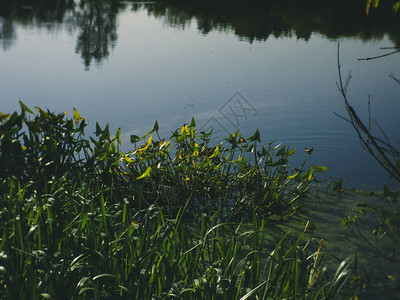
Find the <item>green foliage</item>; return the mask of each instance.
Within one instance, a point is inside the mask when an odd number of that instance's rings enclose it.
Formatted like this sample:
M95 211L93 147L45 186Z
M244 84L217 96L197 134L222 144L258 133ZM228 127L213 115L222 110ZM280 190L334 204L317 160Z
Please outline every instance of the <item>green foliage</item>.
M88 158L90 146L88 141L83 139L84 131L86 124L82 121L74 123L72 119L65 120L65 113L60 114L56 114L37 108L38 114L33 116L33 111L20 102L22 113L4 114L0 115L0 180L12 175L22 182L33 181L37 184L43 184L48 179L54 176L58 177L62 176L65 172L75 172L76 168L83 166L83 161Z
M66 118L66 113L57 114L37 108L37 116L21 102L22 113L9 115L2 115L0 121L1 145L0 162L0 180L13 176L21 183L33 182L31 188L41 191L49 180L64 176L78 185L82 181L96 181L102 189L121 198L133 199L132 206L140 209L155 204L161 206L167 214L175 215L190 197L194 203L185 213L195 217L204 212L208 213L221 210L226 218L250 216L252 204L259 213L281 213L310 189L315 174L327 168L312 165L309 170L304 170L305 161L297 169L290 169L287 163L296 150L289 150L284 146L260 145L261 138L258 130L247 141L237 131L227 138L224 145L210 146L210 133L197 132L194 119L189 126L185 125L173 133L170 140L166 141L158 136L158 123L156 122L153 130L141 137L131 136L131 141L135 143L135 150L123 154L118 148L121 144L120 129L112 137L108 124L103 128L96 123L95 137L90 137L90 141L84 138L84 130L87 124L78 111L74 110L72 119Z
M192 204L190 199L174 219L167 218L160 209L154 206L138 211L127 209L129 200L119 201L114 197L106 196L96 183L88 182L79 188L66 179L61 178L48 184L46 193L36 195L28 194L29 186L19 186L15 179L11 178L0 183L0 215L2 236L0 246L0 299L40 299L44 297L50 299L165 299L169 298L190 299L252 299L256 297L267 299L299 298L304 299L327 299L336 296L350 275L350 265L345 261L335 276L328 278L323 263L323 241L315 251L302 234L293 241L286 235L275 245L265 240L265 220L257 218L253 209L253 223L249 225L237 223L220 223L218 215L202 214L199 224L184 221L184 211Z
M172 213L184 205L186 199L193 198L193 204L190 209L192 215L206 211L214 211L222 209L227 216L238 216L249 215L253 201L257 212L277 212L286 208L309 189L313 179L312 175L314 170L318 172L326 170L322 167L312 166L309 171L303 170L304 164L296 170L289 170L288 163L290 158L295 152L286 148L277 146L273 147L272 143L259 147L260 135L257 129L255 134L246 140L237 132L229 136L224 143L214 146L210 146L210 133L197 132L194 119L189 126L185 125L179 130L173 132L171 139L167 141L163 140L153 141L153 134L158 134L158 126L141 138L134 136L130 139L136 142L136 150L123 154L121 173L125 174L125 186L133 186L134 197L150 204L155 203L166 208L167 213Z
M286 163L294 151L269 145L259 147L260 137L258 131L247 141L237 132L227 139L228 146L209 146L209 133L197 134L194 120L173 133L172 141L153 141L153 135L159 133L157 122L152 131L140 138L134 136L130 139L139 144L134 151L124 154L119 151L120 130L112 137L108 125L103 129L96 123L96 138L84 139L85 121L75 109L72 119L66 119L66 114L56 114L38 109L37 116L21 102L22 113L0 116L0 299L7 299L220 299L281 299L285 298L316 299L334 298L340 292L351 273L350 262L344 262L333 277L325 272L322 241L316 251L303 233L293 241L287 233L276 243L267 240L266 224L268 216L260 213L272 212L290 204L310 188L312 173L324 170L313 165L312 171L289 173ZM250 222L236 220L240 216L246 216Z

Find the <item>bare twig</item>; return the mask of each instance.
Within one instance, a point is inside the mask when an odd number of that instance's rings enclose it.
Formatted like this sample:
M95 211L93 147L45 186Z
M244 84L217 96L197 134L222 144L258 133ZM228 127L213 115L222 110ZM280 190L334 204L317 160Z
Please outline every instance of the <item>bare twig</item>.
M392 52L377 56L373 57L361 58L358 59L358 61L371 60L380 58L395 54L396 53L400 52L400 49Z
M353 108L349 103L347 96L347 90L351 77L351 72L347 77L345 83L343 84L340 62L340 43L338 43L337 56L337 61L339 82L336 83L339 90L344 100L349 119L343 117L335 113L335 114L351 124L357 134L363 148L367 150L374 159L395 179L400 182L400 168L396 167L396 163L400 158L400 151L391 145L385 134L384 137L385 141L372 135L371 130L371 122L370 111L369 109L368 122L368 129L358 116ZM378 124L378 128L382 131L382 130Z
M388 76L391 78L397 83L400 85L400 80L393 75L393 73L392 73Z

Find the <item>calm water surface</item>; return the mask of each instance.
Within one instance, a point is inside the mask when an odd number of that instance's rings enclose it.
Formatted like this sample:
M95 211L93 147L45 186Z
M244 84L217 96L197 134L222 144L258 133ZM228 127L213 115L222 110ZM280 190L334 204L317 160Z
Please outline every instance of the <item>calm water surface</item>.
M75 9L70 14L67 8L61 18L41 18L35 15L35 7L26 6L17 8L18 16L0 15L0 26L2 30L0 37L0 112L10 112L18 109L18 99L30 107L37 106L55 111L71 111L74 106L90 124L88 133L92 134L95 122L105 125L108 121L114 131L121 126L123 134L123 150L130 150L129 135L142 135L152 128L157 119L163 136L168 137L171 131L195 118L199 129L214 129L216 141L238 129L247 137L258 127L265 142L273 140L298 149L295 160L300 161L306 157L304 147L315 147L311 163L330 167L326 178L346 178L349 186L379 189L388 177L362 148L351 126L332 113L346 114L343 102L336 86L337 77L337 42L341 40L340 53L342 69L345 76L351 70L353 77L349 87L349 100L363 119L367 120L368 95L371 97L371 114L393 141L400 141L400 85L393 78L400 78L400 54L374 60L358 62L358 58L370 57L390 52L379 48L396 46L392 37L382 33L376 38L360 38L352 34L331 36L318 30L304 34L289 28L278 34L274 31L259 38L241 33L235 22L219 22L217 18L202 19L200 13L191 15L186 12L158 12L156 4L136 5L118 3L116 8L108 5L97 9L105 16L100 20L89 13Z

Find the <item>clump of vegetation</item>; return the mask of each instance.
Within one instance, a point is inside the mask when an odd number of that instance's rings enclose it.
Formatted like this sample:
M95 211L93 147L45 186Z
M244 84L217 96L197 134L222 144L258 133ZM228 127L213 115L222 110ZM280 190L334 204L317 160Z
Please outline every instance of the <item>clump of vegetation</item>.
M168 218L155 205L138 212L130 210L128 201L118 202L114 197L108 196L94 182L77 188L64 178L48 184L46 193L36 195L28 194L29 184L20 187L16 180L11 178L1 183L1 228L2 236L0 246L0 298L5 299L117 299L129 297L136 299L165 299L169 298L192 299L252 299L256 296L271 299L295 298L314 299L333 298L344 284L350 274L350 265L345 262L340 266L337 273L330 278L326 277L323 261L323 247L312 250L308 240L301 235L294 241L285 236L275 245L265 242L265 228L263 218L254 217L251 227L236 223L220 223L217 216L201 215L200 228L181 218L190 202L179 213L175 219Z
M294 239L286 234L275 243L267 239L266 222L269 214L279 212L290 205L310 188L314 173L324 169L313 166L308 170L288 171L287 162L293 152L285 148L259 147L260 139L258 131L246 141L238 132L226 139L229 146L209 146L209 133L196 134L194 122L173 133L172 141L153 141L152 135L158 135L158 125L142 138L132 136L132 142L140 145L127 154L119 151L120 139L119 132L112 138L107 125L104 129L97 125L96 138L84 139L85 122L75 109L73 119L66 119L66 114L56 114L38 109L37 115L21 103L22 112L0 116L0 284L0 299L126 299L173 299L282 299L286 298L319 299L333 298L342 290L351 273L351 263L344 261L335 274L328 274L324 265L324 252L323 241L313 249L309 239L304 237L304 232Z
M191 123L174 132L170 140L161 139L158 134L158 122L153 129L142 137L131 136L131 140L135 145L135 149L127 153L120 152L120 128L112 138L108 125L103 129L96 123L96 138L85 139L84 130L87 124L75 109L73 119L67 119L65 113L57 114L37 108L39 114L35 114L21 102L22 113L0 116L1 127L0 180L12 176L22 183L32 182L31 188L41 193L51 179L64 177L75 183L95 181L103 189L107 189L110 195L121 199L126 198L138 209L155 204L161 207L170 215L175 215L189 198L192 202L186 213L190 213L193 217L204 212L208 213L221 210L226 217L236 217L251 216L251 208L253 204L257 213L278 213L291 207L292 203L310 189L316 173L327 170L323 167L311 166L308 170L304 170L305 162L297 168L290 169L288 163L295 150L269 144L262 146L259 131L246 140L237 131L227 138L225 145L210 146L210 133L197 132L194 118Z

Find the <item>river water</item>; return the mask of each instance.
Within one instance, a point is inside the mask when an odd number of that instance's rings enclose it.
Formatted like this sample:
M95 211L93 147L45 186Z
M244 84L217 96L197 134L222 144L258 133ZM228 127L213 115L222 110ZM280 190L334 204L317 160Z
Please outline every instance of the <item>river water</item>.
M168 138L172 131L195 118L199 130L213 130L214 142L219 142L230 133L240 130L245 137L260 129L262 141L274 141L297 149L293 162L293 167L306 157L305 147L314 149L309 162L329 167L324 178L345 179L348 187L380 190L384 182L399 188L361 146L351 126L333 113L346 116L345 105L337 88L338 74L337 50L340 41L340 61L344 78L351 71L352 77L348 90L349 101L364 122L368 124L368 101L370 97L370 114L394 145L400 140L400 53L370 60L358 60L390 53L395 49L380 49L400 46L400 21L383 2L366 17L364 1L302 1L236 0L202 1L162 0L155 2L135 3L110 0L52 1L18 1L0 0L0 111L4 113L19 110L18 101L22 100L29 107L37 106L59 112L76 108L89 123L88 134L93 134L96 120L102 125L109 123L112 130L122 129L123 152L131 149L130 134L142 135L152 129L154 122L158 119L161 135ZM340 259L357 251L362 266L375 284L364 299L374 299L385 290L385 299L397 297L386 285L388 276L398 273L399 265L378 257L369 244L354 231L347 231L339 224L357 202L366 201L372 205L379 204L379 200L358 194L345 193L334 196L323 194L305 200L305 209L289 225L302 231L302 221L310 219L317 227L315 236L324 238L330 251ZM368 234L377 224L367 224L361 229ZM382 136L377 125L372 121L373 134Z
M218 142L231 133L239 129L244 136L249 136L259 127L263 141L275 141L297 149L293 166L306 157L305 147L314 147L311 163L329 167L325 178L346 179L347 186L379 190L384 182L389 182L388 177L380 167L361 146L350 125L333 112L346 116L344 104L338 89L337 46L340 40L340 59L344 77L350 70L353 76L348 91L349 100L362 119L368 122L368 96L371 100L371 117L377 121L392 142L400 141L400 113L400 57L399 53L375 60L357 60L392 52L379 48L399 46L399 37L387 17L384 25L370 25L373 21L382 23L382 17L378 13L368 16L357 6L349 4L347 15L341 15L332 7L312 5L306 9L287 9L268 1L250 1L246 7L238 1L224 2L205 1L203 5L186 1L164 1L133 4L115 1L59 1L52 3L38 1L35 5L28 1L7 1L0 12L0 85L1 101L0 112L11 112L18 109L18 99L30 107L37 106L55 111L71 111L75 107L90 124L88 133L92 134L96 120L103 125L109 122L112 130L122 127L123 150L130 150L129 135L142 135L149 131L157 119L163 136L168 138L171 131L195 118L199 129L214 129L214 140ZM380 134L376 125L373 132Z

